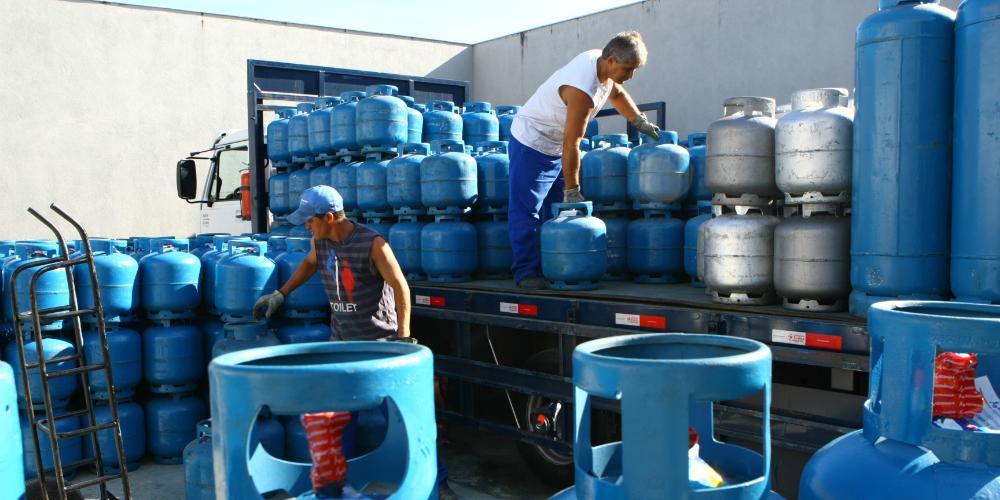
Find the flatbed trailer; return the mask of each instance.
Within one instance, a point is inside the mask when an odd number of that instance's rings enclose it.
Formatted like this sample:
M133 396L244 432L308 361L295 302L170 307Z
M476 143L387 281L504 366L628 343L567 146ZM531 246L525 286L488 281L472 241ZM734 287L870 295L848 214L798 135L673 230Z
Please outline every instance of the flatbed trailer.
M415 335L434 347L436 374L449 380L448 403L440 415L447 421L502 434L529 444L521 448L551 457L568 456L572 447L572 412L564 412L553 432L537 432L530 423L539 401L572 403L571 357L574 346L593 338L640 333L709 333L747 338L766 343L773 351L774 367L771 425L776 489L794 493L802 467L810 455L831 440L861 427L861 406L867 393L869 339L865 320L842 313L820 313L789 310L778 306L738 306L714 303L704 290L686 283L664 285L606 282L592 291L520 291L510 279L473 281L459 284L411 282ZM716 404L715 413L717 438L756 447L761 441L760 401L750 398ZM530 361L544 351L550 362L541 370ZM616 405L608 400L602 407L615 412ZM492 399L481 394L492 391L498 395Z

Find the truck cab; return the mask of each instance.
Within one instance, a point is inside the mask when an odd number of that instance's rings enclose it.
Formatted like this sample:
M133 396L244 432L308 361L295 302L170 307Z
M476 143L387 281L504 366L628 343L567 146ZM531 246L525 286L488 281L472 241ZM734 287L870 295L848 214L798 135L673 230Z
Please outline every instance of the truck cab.
M209 149L191 153L188 157L177 163L177 182L178 196L190 203L199 204L199 233L221 233L238 234L251 232L250 216L241 204L242 193L246 189L241 181L242 176L249 168L249 153L247 135L247 130L236 130L219 133ZM197 171L197 162L208 160L207 169L203 177L199 178ZM203 188L200 196L196 195L199 181Z

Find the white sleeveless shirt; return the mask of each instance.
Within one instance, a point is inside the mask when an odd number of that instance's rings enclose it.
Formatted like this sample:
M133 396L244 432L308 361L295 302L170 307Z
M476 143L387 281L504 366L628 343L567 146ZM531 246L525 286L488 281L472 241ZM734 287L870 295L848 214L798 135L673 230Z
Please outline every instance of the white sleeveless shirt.
M536 91L515 116L510 133L523 144L551 156L561 156L566 119L567 107L559 95L559 87L566 85L580 89L592 98L594 106L588 121L604 106L613 88L613 82L609 79L606 85L602 85L597 79L597 62L601 55L601 50L595 49L581 53L564 66L551 75Z

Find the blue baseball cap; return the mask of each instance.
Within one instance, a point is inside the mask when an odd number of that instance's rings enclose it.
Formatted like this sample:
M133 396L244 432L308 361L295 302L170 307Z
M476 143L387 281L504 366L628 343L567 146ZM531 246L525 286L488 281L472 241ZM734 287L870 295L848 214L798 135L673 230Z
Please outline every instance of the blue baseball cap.
M287 220L294 225L302 225L311 217L328 213L343 211L343 198L336 189L330 186L322 185L318 185L310 188L304 191L301 196L298 209L287 216Z

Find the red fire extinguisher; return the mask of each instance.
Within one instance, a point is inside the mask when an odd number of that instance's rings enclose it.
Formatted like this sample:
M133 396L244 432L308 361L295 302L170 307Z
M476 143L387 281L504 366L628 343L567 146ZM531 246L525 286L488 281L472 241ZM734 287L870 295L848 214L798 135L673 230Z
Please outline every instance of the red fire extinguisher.
M241 218L244 220L251 220L251 201L250 178L250 174L249 170L243 170L241 173L241 183L240 187L241 195Z

